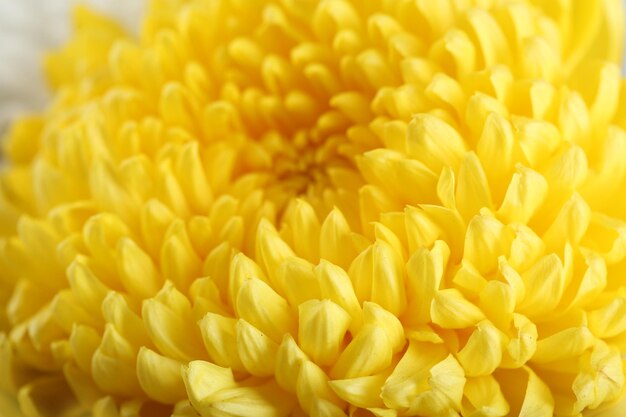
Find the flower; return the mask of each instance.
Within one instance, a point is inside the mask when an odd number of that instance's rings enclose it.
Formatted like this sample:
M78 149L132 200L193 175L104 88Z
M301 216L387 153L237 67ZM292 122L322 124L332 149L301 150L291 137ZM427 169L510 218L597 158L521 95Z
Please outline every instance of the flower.
M7 164L0 178L0 304L0 368L4 402L13 395L26 416L70 416L85 412L98 416L471 416L576 416L617 402L624 392L626 227L626 86L618 68L624 28L618 2L518 1L323 1L153 0L137 41L109 20L80 7L75 14L77 34L63 48L49 55L45 65L56 96L46 112L17 121L3 143Z

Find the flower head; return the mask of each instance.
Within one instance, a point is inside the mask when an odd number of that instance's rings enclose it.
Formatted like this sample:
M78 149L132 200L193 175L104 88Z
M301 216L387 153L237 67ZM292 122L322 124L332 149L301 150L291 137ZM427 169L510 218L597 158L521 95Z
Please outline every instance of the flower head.
M129 39L117 25L86 10L76 9L76 37L45 61L56 99L45 113L18 121L3 144L8 163L0 177L0 280L3 310L0 320L0 379L28 416L59 416L89 410L96 416L475 416L573 416L617 401L624 391L626 230L626 85L618 69L623 27L618 1L323 1L153 0L139 40Z

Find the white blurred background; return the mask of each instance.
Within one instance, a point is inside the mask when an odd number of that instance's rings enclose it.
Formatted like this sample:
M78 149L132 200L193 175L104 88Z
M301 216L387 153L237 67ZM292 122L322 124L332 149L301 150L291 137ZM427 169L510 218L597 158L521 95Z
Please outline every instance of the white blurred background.
M138 23L144 4L144 0L0 0L0 134L5 130L10 120L19 114L40 109L47 103L48 95L46 84L41 69L41 61L44 51L60 45L70 36L71 27L70 20L72 7L76 4L86 4L121 21L130 32L137 32Z

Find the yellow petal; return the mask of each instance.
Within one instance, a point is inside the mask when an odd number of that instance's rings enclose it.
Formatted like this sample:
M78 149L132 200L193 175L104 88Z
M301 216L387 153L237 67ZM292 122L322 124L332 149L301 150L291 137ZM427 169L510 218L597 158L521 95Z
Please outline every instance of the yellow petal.
M464 369L467 376L473 377L490 375L496 368L500 366L502 358L502 351L506 342L505 337L493 324L488 321L483 321L478 324L465 345L457 354L457 358L459 362Z
M239 356L237 342L236 331L237 319L231 318L208 312L198 324L200 328L204 345L210 357L215 364L223 367L230 368L235 371L242 371L245 369Z
M211 416L215 415L228 417L249 416L253 415L261 417L287 417L291 412L295 405L295 401L293 397L281 389L273 380L260 386L231 388L223 390L193 405L204 416Z
M575 193L571 197L562 207L560 211L552 223L543 235L543 239L547 248L557 251L562 249L565 241L568 241L573 244L578 243L584 235L588 228L591 220L591 211L587 203L579 194Z
M173 358L183 361L190 361L192 358L204 357L202 346L198 329L194 327L190 328L184 324L192 318L191 314L186 318L178 314L175 310L155 299L144 300L142 309L142 313L148 333L151 339L158 348L162 352Z
M330 300L341 307L350 314L351 318L350 328L353 332L361 325L361 308L348 275L343 269L325 260L321 260L319 265L315 267L314 272L319 283L322 297Z
M496 376L505 397L509 400L510 410L510 415L517 415L526 417L537 416L544 416L553 415L554 409L554 399L548 386L528 367L521 368L509 371L499 371Z
M466 16L462 28L467 30L469 34L477 40L478 53L477 60L477 66L480 67L488 68L497 63L502 63L507 64L511 61L510 50L503 32L495 20L488 12L478 9L472 9Z
M463 260L460 268L456 272L453 279L453 283L460 289L463 294L470 296L474 294L478 294L484 291L490 282L487 282L470 262L466 260Z
M430 306L435 294L440 288L443 271L443 257L440 252L434 248L431 252L425 248L421 248L416 251L407 264L408 286L409 294L413 295L409 299L409 305L407 313L408 319L411 323L427 323L431 320L430 310Z
M101 343L101 336L95 329L82 325L75 325L69 338L69 342L72 350L73 356L77 364L84 372L91 372L91 363L92 357L95 351Z
M375 375L349 379L335 380L329 382L330 386L340 398L353 405L360 408L382 408L384 405L381 397L382 388L388 375L384 373Z
M243 283L237 297L236 306L236 310L239 317L244 319L272 339L274 342L279 343L282 339L285 333L295 334L296 324L288 303L269 286L261 280L255 278L251 278Z
M320 230L321 226L313 207L303 199L297 199L294 205L293 211L286 216L292 230L294 249L297 254L311 262L317 262L319 259L319 252L320 248L319 243ZM299 237L306 236L311 238L303 239Z
M465 381L463 370L454 357L450 355L446 356L446 349L440 346L427 343L411 342L405 354L383 386L382 397L385 405L390 408L399 409L408 408L410 413L428 416L449 415L454 410L459 412Z
M399 319L389 311L372 302L365 302L363 305L363 326L376 325L382 327L386 333L394 354L402 350L404 347L406 341L403 326Z
M387 367L391 363L392 355L392 346L383 327L376 325L369 325L363 327L340 355L329 373L333 379L345 379L371 375L380 371Z
M95 402L92 408L93 413L94 417L120 417L119 411L117 406L112 396L107 396L102 398Z
M281 239L278 233L270 223L265 220L258 226L257 232L256 245L256 257L269 278L274 288L276 288L280 294L284 294L284 289L279 286L280 282L277 276L277 271L280 264L284 259L295 257L293 250Z
M459 291L455 289L444 289L436 292L430 307L430 313L432 322L444 328L457 329L465 328L473 325L484 319L484 315L480 309L469 301L465 299Z
M137 376L141 387L148 396L157 401L169 404L173 404L182 399L186 398L186 394L185 387L180 372L182 363L176 360L161 355L143 346L139 351L137 358Z
M358 253L352 244L350 235L351 233L350 227L342 212L335 207L328 215L322 224L320 234L320 257L347 270L353 259Z
M340 407L343 405L343 402L329 386L329 379L325 372L317 365L310 361L304 361L301 366L296 387L296 393L300 404L304 410L310 411L314 406L315 400L322 399L331 402Z
M236 327L237 351L243 365L250 374L257 376L270 376L274 374L276 356L279 346L259 330L242 319L238 319Z
M83 237L86 245L94 257L99 260L99 264L104 270L113 272L115 264L114 253L113 249L120 238L129 235L128 229L125 223L118 217L112 214L106 213L102 213L90 218L85 225L83 231Z
M236 301L236 297L244 281L251 278L257 278L268 283L267 279L259 266L252 260L242 253L238 253L232 257L229 272L228 291L231 305L235 305Z
M156 294L162 285L160 276L151 258L130 238L121 238L117 245L117 253L118 267L120 278L126 288L131 294L144 298L148 298Z
M205 313L210 312L225 315L229 315L229 308L222 299L220 292L213 280L209 277L197 278L188 290L193 307L193 316L197 319L202 318Z
M49 305L51 309L57 325L61 326L68 333L71 329L73 322L94 326L98 326L99 320L93 317L79 304L74 295L70 290L62 290L55 295ZM35 339L39 336L34 335Z
M498 265L498 257L501 255L508 255L510 246L514 236L511 230L490 215L484 214L473 218L469 224L465 239L464 258L468 260L480 273L484 275L495 270Z
M492 209L492 197L487 179L481 163L474 152L466 153L459 170L458 181L455 197L458 210L462 214L464 219L469 220L475 215L479 213L480 209L485 208Z
M145 345L150 346L151 344L145 325L140 316L132 310L128 299L121 294L116 292L110 291L102 303L102 314L107 323L113 324L117 330L128 340L132 341L135 346Z
M347 417L347 416L342 409L331 402L323 399L318 399L314 401L314 402L310 412L310 417Z
M170 209L158 200L152 199L147 202L143 207L140 214L140 219L142 236L150 252L153 256L158 255L161 249L165 233L175 216Z
M223 294L228 290L230 275L229 266L236 251L227 240L223 242L213 248L205 259L204 263L202 266L202 275L210 278L220 293Z
M426 206L421 206L418 208L409 206L404 209L404 220L408 243L409 252L413 253L423 247L431 247L437 239L441 238L443 234L442 228L440 224L430 217L424 208Z
M496 113L491 113L487 117L481 134L477 144L476 151L494 193L494 197L496 201L500 200L506 186L506 181L509 177L514 167L514 163L518 150L516 146L513 129L510 122L500 114Z
M311 300L304 303L299 306L299 318L298 337L299 345L304 352L317 364L321 366L332 365L339 355L344 339L347 330L350 324L351 318L349 314L338 305L329 300Z
M409 156L419 159L434 172L440 172L443 166L449 166L456 169L460 163L465 152L465 145L463 140L456 130L443 121L433 116L423 114L414 117L408 127L406 147Z
M396 315L400 315L406 307L406 301L404 273L399 255L386 242L378 241L356 257L349 271L357 297L363 301L368 300L376 303Z
M621 395L624 382L623 363L620 352L616 349L607 345L603 342L599 342L594 347L592 351L587 353L581 359L589 364L584 371L578 374L572 385L572 389L576 395L577 403L577 408L582 409L585 407L592 409L597 408L601 403L614 401Z
M467 34L461 30L453 29L445 33L444 37L435 42L432 47L430 53L431 58L441 62L447 73L451 73L457 77L465 74L473 70L475 65L476 55L475 46Z
M293 258L285 259L280 265L276 274L278 280L281 286L285 291L285 297L291 306L296 307L311 299L317 299L321 298L320 290L318 281L314 274L314 266L302 258Z
M79 301L85 309L95 315L100 313L102 303L108 292L108 288L96 277L87 264L85 258L77 257L67 270L67 276L74 295Z
M199 409L199 405L203 403L208 402L219 396L222 391L238 387L231 370L227 368L223 368L209 362L196 360L191 362L186 366L182 366L182 377L190 400L196 409Z
M565 287L565 280L562 262L556 254L551 254L542 258L528 271L521 275L526 287L526 296L520 304L517 310L529 316L535 317L553 309L559 303Z
M522 166L518 166L509 185L502 203L497 213L500 218L506 223L518 223L527 224L544 201L548 188L547 181L538 173Z
M471 415L473 414L499 417L508 415L510 407L502 392L498 383L491 374L487 376L468 378L464 388L464 396L470 404L464 401L462 410L464 415Z
M511 325L511 335L503 360L503 367L510 368L517 368L525 364L533 356L536 351L537 345L538 334L536 325L523 315L514 313Z
M107 324L101 343L94 353L91 363L91 370L94 380L98 387L107 392L120 395L128 395L130 392L133 395L140 395L141 389L136 374L136 360L137 348L133 346L119 334L111 324Z
M48 377L39 379L23 386L19 391L17 398L20 408L24 415L40 417L51 417L54 415L67 415L78 412L79 408L75 402L76 400L73 394L67 384L62 377Z
M78 400L82 404L91 404L101 397L102 393L93 380L90 373L82 370L71 362L67 362L63 367L63 373L68 385Z
M195 212L201 213L205 213L210 207L213 197L212 191L209 184L200 159L199 148L197 142L190 142L182 147L178 155L176 163L181 185L186 195L188 202Z
M534 265L539 258L545 251L545 244L542 240L533 230L526 226L520 225L514 225L513 229L515 233L515 237L511 243L510 254L508 258L508 264L515 271L525 271ZM517 292L521 293L515 284ZM503 270L502 265L500 270Z
M481 309L490 320L499 328L508 328L512 320L516 304L516 290L510 285L497 281L489 281L484 287L481 292L479 305Z
M287 391L295 393L298 378L302 364L310 359L307 357L297 344L291 335L288 334L284 336L277 353L275 376L276 380L281 387Z
M440 73L434 76L432 80L425 89L425 95L431 100L435 102L444 108L451 108L459 115L463 114L465 107L467 98L460 83L456 80L444 74ZM460 70L464 70L463 66L473 66L471 51L468 51L468 61L462 64ZM452 41L460 43L467 41L462 35L457 37ZM451 31L449 35L455 36L462 32ZM462 48L464 46L456 44ZM432 51L436 46L434 44ZM459 64L455 62L453 65ZM452 164L451 166L457 166Z
M194 279L201 276L201 262L194 250L189 239L184 223L180 220L175 220L167 230L164 240L160 255L161 263L161 269L164 279L172 281L180 289L186 290Z
M357 159L359 169L367 182L385 189L391 197L406 203L423 203L436 201L436 190L437 176L425 165L419 161L406 158L403 154L385 149L377 149L367 152ZM420 200L415 200L418 195Z
M616 336L623 333L626 329L626 301L623 297L617 297L605 305L588 313L589 329L598 337L604 338Z
M589 329L581 326L576 328L570 328L559 332L542 339L537 342L537 349L532 358L532 362L540 363L545 363L557 360L580 356L584 351L593 346L595 341Z

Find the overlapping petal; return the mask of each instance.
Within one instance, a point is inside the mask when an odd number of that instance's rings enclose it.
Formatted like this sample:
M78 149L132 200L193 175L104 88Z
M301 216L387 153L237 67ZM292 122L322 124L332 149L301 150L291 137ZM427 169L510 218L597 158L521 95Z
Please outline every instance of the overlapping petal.
M4 143L8 163L0 178L0 304L0 356L2 389L12 392L28 417L90 412L96 416L348 416L370 413L377 416L575 416L617 401L624 391L626 227L626 173L621 162L626 154L626 90L616 65L623 27L611 0L585 2L438 1L356 2L345 0L299 1L153 0L138 41L129 38L114 24L81 9L74 40L46 60L57 98L45 113L17 122Z

